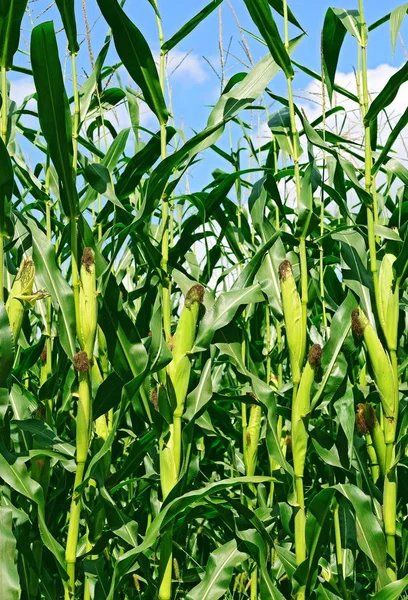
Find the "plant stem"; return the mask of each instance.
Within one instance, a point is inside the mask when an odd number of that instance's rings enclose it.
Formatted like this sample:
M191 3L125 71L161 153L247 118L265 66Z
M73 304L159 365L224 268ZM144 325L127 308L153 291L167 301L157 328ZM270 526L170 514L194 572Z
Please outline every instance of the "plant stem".
M386 474L384 480L384 494L383 499L384 525L387 543L387 550L392 562L387 571L392 581L396 579L396 545L395 541L396 529L396 517L397 485L395 469L390 469L394 455L395 434L392 441L386 435ZM373 202L367 209L368 243L376 306L378 312L379 302L379 287L377 267L376 244L374 226L378 221L377 197L373 188L372 167L372 154L369 124L364 123L365 131L365 190L373 196ZM359 0L360 25L362 68L363 111L364 118L369 108L369 96L367 70L367 36L363 0ZM392 351L391 357L396 384L398 390L398 373L396 353ZM398 410L394 418L397 419ZM394 423L394 431L396 423Z
M339 514L339 507L337 503L335 509L334 507L333 515L335 535L335 542L336 558L338 575L340 586L344 600L348 600L349 596L346 586L344 578L343 567L343 556L342 549L341 532Z
M162 292L163 324L166 340L169 341L171 334L171 315L170 292L170 283L168 277L169 238L169 202L165 192L162 197L161 208L162 237L161 248L161 267L164 273L165 279ZM164 95L165 92L165 54L161 49L159 63L159 74L160 84ZM165 123L160 123L161 160L166 159L166 128ZM162 48L164 41L164 37L161 19L157 13L156 18L159 36L160 48ZM158 5L157 0L153 1L158 12Z
M365 137L365 188L368 193L372 195L373 199L372 205L367 207L367 217L368 239L370 259L370 268L372 273L376 305L378 308L379 298L378 279L376 249L376 244L374 230L374 225L378 220L378 215L376 194L373 194L372 163L373 164L372 158L370 126L364 123ZM369 97L367 67L367 39L365 18L364 13L363 0L359 0L360 28L360 34L361 38L360 42L361 52L362 76L362 106L363 120L369 109Z
M78 142L80 116L80 100L78 87L77 82L76 53L71 54L72 64L72 80L74 99L74 110L73 129L72 133L73 153L73 167L76 174L77 166Z
M2 139L5 145L7 145L7 82L6 67L2 65L1 70L1 95L2 99L1 116L1 133ZM4 236L0 234L0 301L4 303Z
M303 477L295 477L295 487L297 507L294 519L295 539L296 565L300 565L306 558L306 539L305 535L306 527L305 506L304 497ZM302 600L305 596L305 586L300 586L300 587L296 595L297 600Z
M292 155L294 164L294 168L297 208L300 209L301 186L300 167L299 163L300 159L297 127L293 95L292 77L287 77L288 102L290 118ZM301 281L302 322L302 327L306 335L307 322L308 286L307 255L305 235L302 235L299 239L300 265ZM283 4L284 14L284 25L285 47L289 52L289 28L287 0L284 0Z
M77 487L82 484L85 467L85 462L78 462L75 478L73 495L71 504L69 526L67 539L65 556L67 568L67 572L69 576L69 586L65 590L65 599L68 600L75 598L75 583L76 577L75 572L77 547L78 539L80 515L81 509L80 498L81 494L76 492Z

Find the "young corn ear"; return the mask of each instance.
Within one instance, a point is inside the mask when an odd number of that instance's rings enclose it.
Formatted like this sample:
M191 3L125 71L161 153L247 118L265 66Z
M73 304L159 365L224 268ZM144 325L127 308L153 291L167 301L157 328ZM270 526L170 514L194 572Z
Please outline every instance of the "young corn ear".
M396 351L397 347L399 312L399 288L396 282L393 270L393 264L396 259L394 255L390 254L386 254L382 260L379 275L379 285L378 308L379 318L389 351Z
M204 288L197 284L190 289L186 296L184 306L181 312L178 324L172 342L172 351L173 359L168 368L168 373L175 393L177 404L174 414L175 417L181 417L184 410L184 405L189 383L191 366L189 358L187 354L192 348L194 343L200 308L204 294Z
M74 366L78 373L79 380L78 395L78 407L76 421L76 459L77 463L85 463L87 458L90 439L90 430L92 422L91 415L91 402L89 378L89 371L90 363L86 351L81 351L74 355Z
M175 443L174 426L170 424L168 436L161 436L159 441L160 459L160 477L163 499L166 498L178 481L179 470L176 458Z
M15 342L17 343L22 325L24 314L26 307L26 296L28 300L32 298L32 294L35 275L35 268L33 260L29 258L23 260L16 276L6 303L6 309Z
M288 260L284 260L279 267L279 274L281 285L282 304L286 330L286 334L292 373L292 380L295 385L299 383L301 370L304 358L306 343L305 332L302 326L302 306L301 301L294 278L291 264Z
M359 336L363 336L364 340L369 356L374 375L374 379L381 398L382 404L386 419L385 434L385 443L394 443L396 423L398 412L398 392L390 359L379 339L375 330L361 309L355 309L352 313L352 328L354 333Z
M321 361L322 349L320 345L314 344L310 349L307 362L303 370L298 390L292 405L292 422L291 443L294 465L294 473L295 477L303 477L307 449L308 435L305 419L310 411L310 404L311 390L317 369L319 369Z
M79 317L80 325L80 329L78 335L82 350L86 352L89 358L92 360L97 329L97 304L96 281L94 251L90 248L84 248L83 255L81 261L80 279L81 281L79 299L79 307L80 313Z
M359 432L366 436L367 447L372 465L378 465L381 475L384 476L386 467L386 446L383 431L376 415L374 407L368 403L359 403L357 407L356 418L356 427ZM370 449L370 442L372 442L372 446ZM371 449L375 451L372 454Z
M262 414L261 407L258 405L252 405L250 411L250 415L246 433L246 449L245 453L246 461L246 474L250 476L254 475L255 473L257 458L258 447L260 435Z

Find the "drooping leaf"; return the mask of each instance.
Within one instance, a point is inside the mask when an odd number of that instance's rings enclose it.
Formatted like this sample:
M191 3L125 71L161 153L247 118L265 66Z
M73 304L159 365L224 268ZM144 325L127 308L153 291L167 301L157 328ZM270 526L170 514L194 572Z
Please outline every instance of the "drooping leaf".
M60 14L68 41L68 47L71 54L76 54L79 50L79 45L77 39L77 32L75 14L75 4L74 0L56 0L56 4Z
M160 123L165 124L168 118L168 114L155 63L150 48L141 32L125 13L116 0L98 0L99 7L104 17L111 28L116 49L124 65L135 82L141 89L146 103L157 117Z
M389 578L386 568L386 553L385 536L378 520L372 512L370 498L360 489L356 486L351 484L338 484L333 487L343 494L351 503L356 514L357 536L357 540L361 549L370 559L377 570L379 582L381 587L386 586L389 582Z
M0 13L0 66L8 70L12 67L13 59L18 47L20 36L21 24L27 5L27 0L14 0L10 1L4 1Z
M5 144L0 137L0 237L12 237L13 233L13 224L11 219L12 207L12 197L14 185L14 175L11 160Z
M162 52L167 53L171 50L181 41L186 37L205 19L221 4L223 0L211 0L207 5L186 23L168 40L162 45Z
M191 590L186 597L186 600L219 600L228 589L232 577L234 568L240 564L246 559L248 555L238 550L236 540L233 539L218 548L210 554L204 576L200 583Z
M74 180L71 118L68 101L65 89L54 28L53 22L46 22L36 26L33 30L31 40L31 60L35 85L37 93L38 113L42 132L47 142L51 159L58 174L62 207L67 216L73 217L78 214L77 194Z
M276 63L283 71L288 78L293 78L294 74L289 55L282 40L278 29L272 14L267 0L244 0L251 17L253 21L259 30L272 56Z
M13 531L12 511L10 508L0 507L0 584L3 596L9 600L20 600L21 586L18 573L17 564L17 559L16 540Z
M329 8L326 13L322 33L322 50L323 66L325 77L325 81L330 100L332 99L335 82L335 77L340 53L347 30L359 40L359 27L357 23L358 12L354 10L350 10Z
M36 268L36 276L39 283L39 287L45 290L50 294L55 307L59 312L58 326L61 344L68 357L72 360L76 351L75 320L73 293L71 288L62 274L58 266L55 253L55 250L45 234L40 229L33 220L29 219L28 226L32 236L33 244L33 257Z

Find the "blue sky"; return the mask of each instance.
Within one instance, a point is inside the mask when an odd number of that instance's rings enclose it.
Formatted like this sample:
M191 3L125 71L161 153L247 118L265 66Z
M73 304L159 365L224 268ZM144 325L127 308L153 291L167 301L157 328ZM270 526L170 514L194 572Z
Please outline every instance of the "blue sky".
M171 58L168 68L168 74L188 55L170 79L173 106L177 127L183 127L187 136L204 127L212 104L217 100L220 89L220 81L207 61L211 63L216 71L220 73L218 14L217 10L179 45ZM291 0L290 7L308 34L304 38L294 54L294 58L313 69L319 70L320 56L320 33L327 8L334 5L324 0ZM236 22L226 1L222 5L223 35L223 47L231 53L225 57L227 79L235 72L245 70L240 60L247 61L241 45L241 38ZM402 45L398 42L395 55L392 54L388 22L371 34L368 51L369 68L374 69L383 64L399 67L405 60ZM159 0L165 38L169 37L206 4L208 0ZM158 51L159 46L154 12L148 0L127 0L124 9L142 31L153 51ZM26 51L31 27L39 22L54 19L58 30L61 24L55 5L43 14L40 14L50 5L49 1L38 0L29 4L31 15L25 19L23 36L20 48ZM91 27L93 52L96 56L102 45L108 27L100 15L96 0L87 0L88 21ZM390 0L386 3L378 0L365 0L366 20L370 24L402 3ZM350 74L356 63L356 45L351 36L347 36L339 62L339 71ZM83 41L79 57L79 63L86 73L90 73L88 52L84 38L84 27L81 0L76 1L79 39ZM242 27L257 34L257 32L249 17L243 0L230 0ZM207 156L205 171L201 167L195 170L199 173L197 185L210 180L210 171L218 166L225 168L216 156L211 154ZM300 102L310 81L302 72L296 74L294 86ZM14 83L14 93L20 96L27 90L32 92L28 79L12 74L9 78L20 81ZM266 51L265 47L245 35L255 63ZM286 91L286 84L283 77L277 77L270 86L276 93L284 95ZM61 58L64 64L65 41L63 31L58 34L61 51ZM357 8L357 0L349 0L335 6L346 8ZM145 114L145 125L156 130L154 119ZM18 64L28 66L28 57L20 53L17 59ZM403 39L407 37L408 25L404 23L401 32ZM117 60L113 49L108 56L107 63ZM220 144L228 149L228 131ZM70 68L69 61L66 65L68 81ZM290 33L298 35L294 28Z

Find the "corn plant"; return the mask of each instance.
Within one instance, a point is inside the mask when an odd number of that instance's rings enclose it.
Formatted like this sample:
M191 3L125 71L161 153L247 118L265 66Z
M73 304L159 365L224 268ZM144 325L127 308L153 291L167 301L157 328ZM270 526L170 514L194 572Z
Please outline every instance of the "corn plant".
M368 72L371 35L391 28L390 54L400 37L407 8L405 4L373 23L366 23L363 0L352 9L328 8L321 27L321 67L317 72L299 61L305 31L286 0L212 0L169 37L160 0L133 6L113 0L97 0L98 15L106 30L105 40L93 38L85 1L58 0L43 13L26 0L5 1L0 10L1 125L0 148L0 594L6 600L168 600L399 599L408 590L407 461L407 373L408 177L402 150L408 110L395 117L391 106L408 78L408 62L396 71L381 90L370 90ZM193 135L181 130L173 110L168 58L207 19L216 24L220 26L221 93L208 112L207 126ZM222 18L232 9L245 55L238 57L245 71L225 69L230 52L222 43ZM355 47L355 90L342 87L336 74L345 39ZM297 75L302 72L318 85L319 115L307 113L298 94ZM139 27L137 10L154 11L158 41L151 48ZM10 93L15 72L32 79L34 92L18 106ZM190 174L198 163L210 184L193 190ZM345 128L350 112L358 116L358 134L353 140ZM157 125L153 131L143 125L139 113L147 107ZM129 127L120 127L115 115L125 109ZM208 158L216 153L219 167L210 173ZM233 8L238 6L248 21L241 25ZM267 128L268 136L256 144L259 127ZM251 48L264 57L253 62ZM78 33L85 26L86 44Z

